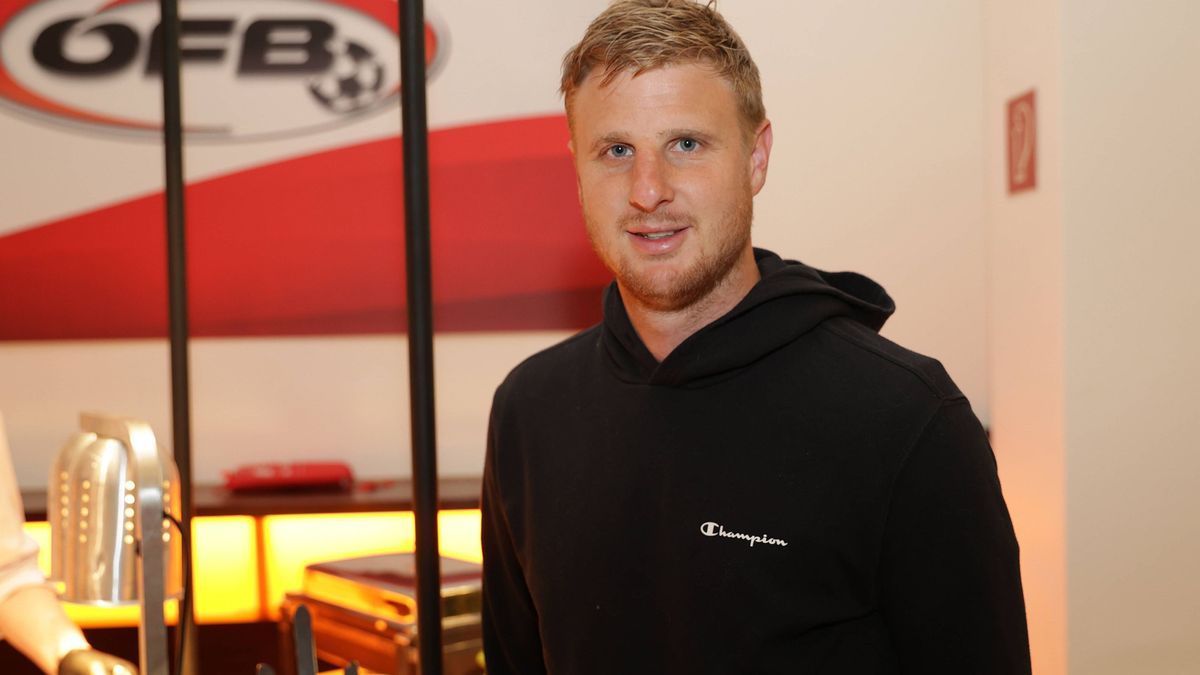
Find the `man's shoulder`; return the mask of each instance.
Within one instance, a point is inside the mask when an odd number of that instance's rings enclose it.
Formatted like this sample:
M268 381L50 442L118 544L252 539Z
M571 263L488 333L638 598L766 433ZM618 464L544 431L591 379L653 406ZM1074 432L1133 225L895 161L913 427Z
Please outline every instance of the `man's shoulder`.
M835 364L842 376L860 376L873 387L898 388L927 395L942 401L962 398L963 394L937 359L908 349L892 341L870 328L852 320L839 318L825 321L821 324L822 333L830 338L830 342L844 353Z
M510 397L517 392L529 395L562 390L562 386L578 376L595 357L600 348L600 325L594 325L526 358L512 369L498 388L496 394L497 400Z

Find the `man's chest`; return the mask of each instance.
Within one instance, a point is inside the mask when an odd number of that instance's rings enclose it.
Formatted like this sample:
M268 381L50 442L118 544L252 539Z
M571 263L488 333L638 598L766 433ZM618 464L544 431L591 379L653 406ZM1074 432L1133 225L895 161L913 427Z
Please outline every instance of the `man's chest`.
M570 632L612 627L636 615L639 621L672 621L646 608L671 607L675 612L711 614L714 606L733 616L775 617L759 625L816 625L866 612L874 600L875 569L895 467L891 453L876 446L891 437L880 433L868 414L858 419L778 400L684 392L637 391L599 407L586 399L558 408L555 423L531 427L522 434L521 451L525 466L523 517L538 524L520 543L535 602L547 615L569 617Z

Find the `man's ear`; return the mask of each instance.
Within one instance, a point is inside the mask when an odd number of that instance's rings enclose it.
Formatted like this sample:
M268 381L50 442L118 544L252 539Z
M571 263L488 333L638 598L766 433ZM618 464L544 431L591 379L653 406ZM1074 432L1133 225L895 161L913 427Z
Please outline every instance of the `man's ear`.
M575 167L575 171L577 191L577 196L580 203L582 206L582 186L579 178L578 167L576 160L574 143L573 138L569 139L567 144L568 150L572 157L573 163Z
M769 120L764 119L755 132L750 158L750 175L752 194L757 195L765 184L769 162L770 153L773 141L773 133L771 124Z

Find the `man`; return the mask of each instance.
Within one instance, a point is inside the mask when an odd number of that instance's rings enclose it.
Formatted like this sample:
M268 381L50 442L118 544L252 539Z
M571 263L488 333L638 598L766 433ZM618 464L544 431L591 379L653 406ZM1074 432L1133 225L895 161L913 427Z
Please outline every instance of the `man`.
M4 421L0 416L0 639L6 639L44 672L62 675L135 675L137 668L127 661L93 650L81 632L64 613L53 590L49 587L37 566L38 545L24 532L24 513L7 445Z
M494 397L484 482L484 640L489 673L834 673L1029 673L1030 667L1017 547L986 438L966 400L936 361L902 349L876 333L894 307L883 289L859 274L826 274L750 246L752 200L765 183L772 140L755 66L739 37L711 7L682 0L639 0L614 4L597 18L565 59L562 84L583 212L592 246L616 278L604 297L604 322L523 362L503 382Z

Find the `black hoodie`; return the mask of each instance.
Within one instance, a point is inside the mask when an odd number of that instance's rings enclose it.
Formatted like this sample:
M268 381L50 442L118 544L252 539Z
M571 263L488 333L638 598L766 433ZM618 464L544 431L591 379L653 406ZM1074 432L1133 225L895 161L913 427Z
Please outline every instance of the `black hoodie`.
M881 287L859 274L825 273L756 249L762 279L735 308L684 341L659 364L637 337L614 285L605 295L604 322L526 360L499 387L493 404L483 490L484 637L488 671L491 675L659 673L863 673L1029 673L1030 667L1017 546L986 437L964 397L937 362L901 348L876 333L895 308Z

